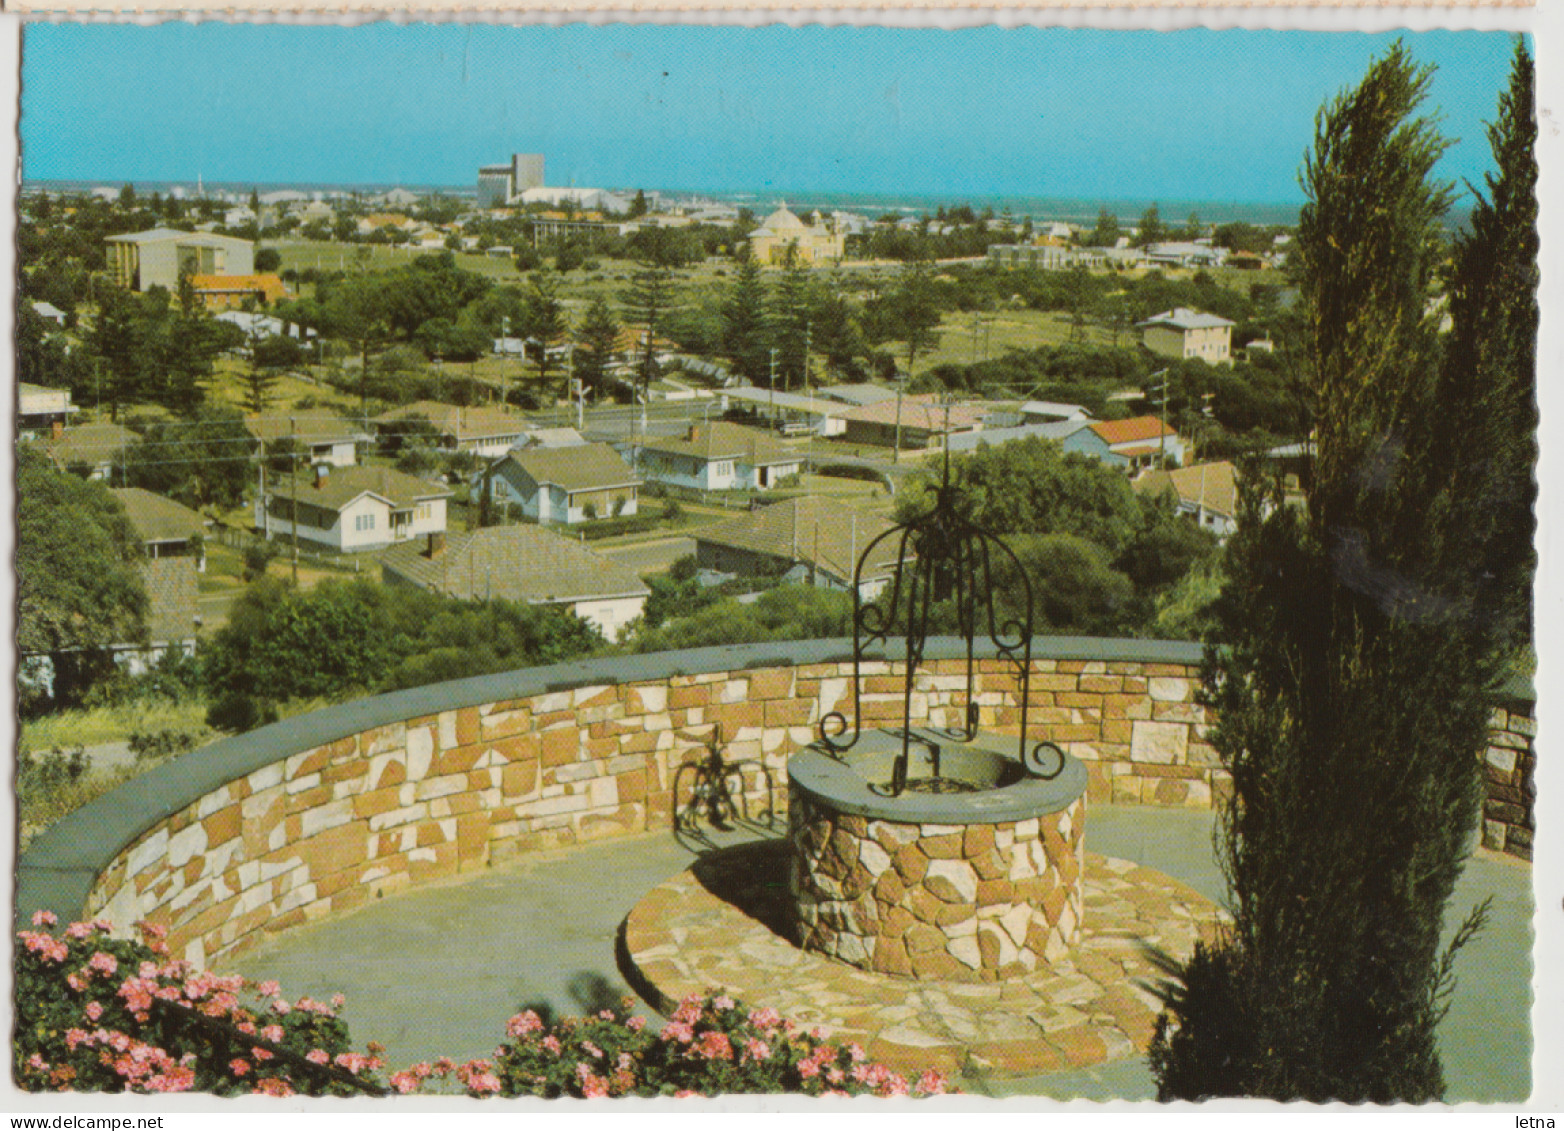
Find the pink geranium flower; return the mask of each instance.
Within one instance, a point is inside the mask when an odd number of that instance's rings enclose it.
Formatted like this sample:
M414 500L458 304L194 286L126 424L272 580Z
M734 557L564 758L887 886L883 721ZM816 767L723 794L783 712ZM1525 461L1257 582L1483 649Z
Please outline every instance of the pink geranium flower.
M709 1030L702 1034L695 1047L696 1052L707 1059L733 1060L733 1049L730 1041L726 1034L716 1030Z
M533 1033L541 1032L544 1026L538 1014L532 1010L527 1010L510 1018L507 1024L507 1034L514 1038L521 1038Z

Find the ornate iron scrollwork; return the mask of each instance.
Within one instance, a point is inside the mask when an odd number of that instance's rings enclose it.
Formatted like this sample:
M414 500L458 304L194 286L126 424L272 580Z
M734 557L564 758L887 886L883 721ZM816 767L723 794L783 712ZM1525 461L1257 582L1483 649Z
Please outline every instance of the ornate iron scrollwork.
M828 753L840 757L857 744L863 728L862 706L863 665L873 649L882 654L894 634L903 638L905 668L902 691L901 748L892 784L893 796L904 788L914 729L911 713L916 672L923 662L930 625L941 609L950 609L965 647L966 710L962 725L939 731L952 742L971 742L979 730L978 686L975 642L980 633L988 638L998 658L1014 667L1020 690L1018 758L1033 774L1050 778L1062 771L1063 755L1051 773L1038 773L1050 765L1027 747L1032 629L1032 592L1022 563L1006 544L959 513L957 489L951 484L948 450L931 510L883 532L868 543L856 563L853 580L854 632L851 719L841 707L822 716L818 728L820 743ZM1021 615L1005 617L995 603L995 561L1008 562L1022 592ZM872 599L862 593L866 567L882 559L881 546L894 545L895 563L890 580Z

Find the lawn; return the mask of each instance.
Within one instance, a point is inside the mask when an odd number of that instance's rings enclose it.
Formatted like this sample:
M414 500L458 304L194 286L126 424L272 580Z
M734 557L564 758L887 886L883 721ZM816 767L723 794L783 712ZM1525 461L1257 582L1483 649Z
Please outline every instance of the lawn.
M37 752L80 745L87 747L127 740L132 733L176 730L196 734L203 740L209 736L204 720L205 705L197 702L179 703L155 702L66 711L32 720L21 720L19 742Z
M267 246L277 249L281 257L281 270L291 269L298 271L313 269L322 271L385 270L407 265L420 255L439 254L439 250L364 243L353 244L297 240L291 241L267 242ZM503 280L520 278L512 257L498 258L476 253L454 252L457 265L466 270Z
M1073 328L1068 313L1021 309L984 312L949 312L943 316L938 332L939 340L935 347L920 354L913 368L914 376L942 364L966 364L1001 356L1011 349L1028 350L1047 345L1061 345L1071 341ZM1113 346L1111 331L1090 322L1083 329L1086 345ZM906 353L904 342L890 342L882 345L904 363ZM1133 345L1131 335L1121 333L1119 346Z

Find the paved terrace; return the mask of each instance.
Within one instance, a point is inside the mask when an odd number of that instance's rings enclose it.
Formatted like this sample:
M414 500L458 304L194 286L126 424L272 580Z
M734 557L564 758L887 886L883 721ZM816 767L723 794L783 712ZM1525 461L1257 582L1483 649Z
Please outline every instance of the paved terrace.
M650 889L689 866L697 857L666 832L544 854L503 870L389 899L346 916L288 931L248 953L234 968L253 978L277 978L289 993L346 994L346 1015L358 1040L375 1039L387 1045L389 1062L397 1066L440 1055L486 1056L498 1045L506 1018L523 1006L547 1005L561 1015L584 1012L631 991L616 959L616 945L624 918ZM1456 892L1453 918L1490 894L1495 899L1489 928L1460 955L1457 991L1440 1036L1452 1101L1518 1102L1531 1094L1531 887L1529 866L1485 850L1471 860ZM1088 811L1088 843L1092 851L1152 866L1219 902L1226 890L1212 853L1213 817L1207 812L1132 806L1095 806ZM1095 1067L1008 1078L966 1077L960 1082L968 1091L994 1095L1038 1095L1058 1099L1152 1099L1156 1088L1143 1056Z

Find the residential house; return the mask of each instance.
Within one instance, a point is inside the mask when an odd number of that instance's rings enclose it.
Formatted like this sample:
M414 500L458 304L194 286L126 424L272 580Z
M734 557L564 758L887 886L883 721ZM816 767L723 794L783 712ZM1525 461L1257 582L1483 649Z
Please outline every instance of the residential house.
M1025 402L1020 406L1021 415L1027 423L1039 423L1051 421L1089 420L1089 413L1083 406L1066 403L1033 400Z
M34 301L31 305L32 309L39 317L52 322L58 326L63 327L66 320L66 312L46 301Z
M693 424L684 438L649 438L641 445L640 470L645 479L700 490L763 490L775 487L780 480L799 473L803 463L802 454L781 444L771 434L736 424L720 421Z
M453 493L448 489L384 467L353 466L334 471L329 464L319 464L312 475L292 484L287 477L268 484L255 503L255 527L267 538L290 538L296 529L298 540L339 552L353 552L377 549L432 534L446 531L446 501Z
M328 204L322 201L309 201L293 211L305 225L316 222L333 223L336 218L335 210Z
M307 459L309 465L326 464L339 468L351 467L357 464L358 445L371 443L373 438L361 425L334 415L316 411L291 415L273 414L251 415L245 418L245 428L263 445L276 446L292 442Z
M249 304L260 306L269 305L286 297L289 292L278 274L229 274L228 275L194 274L190 275L190 284L196 296L206 309L219 311L239 309Z
M405 214L397 213L371 213L358 220L356 228L359 235L366 236L383 229L408 230L414 226L414 222Z
M730 405L741 405L754 417L768 421L786 435L811 433L826 437L843 435L847 428L846 414L855 407L839 399L829 399L820 394L808 395L762 389L751 386L741 386L724 390L720 397L725 412Z
M315 330L288 323L275 316L253 311L228 310L215 315L215 320L229 323L243 331L248 338L289 336L298 339L313 339L318 336Z
M846 424L844 439L850 443L864 443L887 447L899 445L902 449L925 449L938 446L946 435L981 430L985 419L994 412L992 406L971 402L943 404L942 394L931 393L896 397L852 409L843 414Z
M149 559L173 557L189 557L195 559L197 572L204 572L206 567L204 532L210 521L200 513L163 496L139 487L112 488L112 493L120 502Z
M620 375L637 374L647 346L647 328L643 325L627 323L621 325L612 348L608 368L609 372ZM675 342L653 334L650 341L654 361L659 368L666 367L677 358L680 348Z
M530 428L526 419L511 408L498 406L460 406L434 401L415 401L372 418L378 433L383 434L395 425L416 417L425 418L439 434L439 448L446 452L467 451L480 458L492 459L502 456L523 439Z
M46 433L56 438L79 409L72 404L72 396L69 390L50 388L18 381L17 428L18 437L30 439Z
M838 500L807 496L779 502L700 530L695 536L697 565L703 569L744 576L784 576L824 588L850 590L860 560L872 541L894 525L885 513L861 509ZM900 549L898 540L889 537L877 544L861 578L860 596L869 599L876 595L893 575Z
M1050 244L1036 245L1025 244L1017 245L992 244L988 248L988 260L996 266L1021 267L1051 270L1071 269L1077 267L1095 268L1103 266L1107 260L1101 248L1072 248Z
M135 433L113 422L97 422L54 430L48 440L44 441L46 452L57 467L63 470L86 468L88 479L108 480L114 468L120 465L125 451L141 438Z
M1235 469L1229 461L1194 464L1169 471L1149 471L1136 479L1133 484L1136 493L1154 497L1166 495L1172 498L1180 514L1187 516L1199 526L1225 541L1236 528L1238 496Z
M516 446L523 448L539 447L548 448L566 448L583 446L588 442L574 427L562 427L534 428L525 433Z
M635 515L638 505L638 490L641 482L615 450L607 444L597 443L562 448L534 447L512 451L486 471L491 499L502 505L516 505L523 515L545 525L554 523L575 524L592 518Z
M254 276L254 245L252 241L209 233L188 232L161 228L142 232L107 237L110 270L119 286L143 292L154 286L161 286L172 293L177 290L181 276Z
M824 223L806 224L783 204L748 235L752 255L760 264L781 265L793 254L799 263L811 264L843 259L845 236L834 219Z
M1197 358L1209 364L1230 362L1231 331L1235 323L1219 316L1185 308L1176 308L1159 314L1137 324L1143 332L1143 343L1148 350L1160 356L1177 359Z
M1070 419L1066 420L1050 420L998 428L985 427L982 431L959 433L947 437L946 442L951 453L971 452L985 446L995 447L1011 442L1033 438L1046 440L1063 445L1080 431L1089 429L1092 422L1087 419ZM1102 455L1108 455L1107 444L1102 444Z
M506 600L564 608L596 627L608 641L617 641L627 624L640 617L650 591L633 570L572 540L534 525L512 525L429 537L425 544L407 543L386 551L381 559L384 582L389 585L410 585L469 601Z
M1184 443L1177 433L1154 416L1142 416L1123 420L1093 422L1073 432L1062 441L1064 451L1084 454L1133 473L1140 470L1164 464L1182 464L1184 457Z
M1224 260L1225 252L1206 244L1184 241L1152 243L1146 247L1146 259L1153 266L1164 266L1184 268L1219 266Z
M154 557L142 563L140 568L148 599L146 623L148 631L148 641L117 643L110 648L114 661L133 676L145 674L169 651L193 657L196 647L196 636L201 620L197 599L197 559L191 556Z
M896 393L895 389L868 383L845 383L836 385L821 387L815 391L818 395L828 400L833 400L856 407L878 403L882 401L894 399Z

